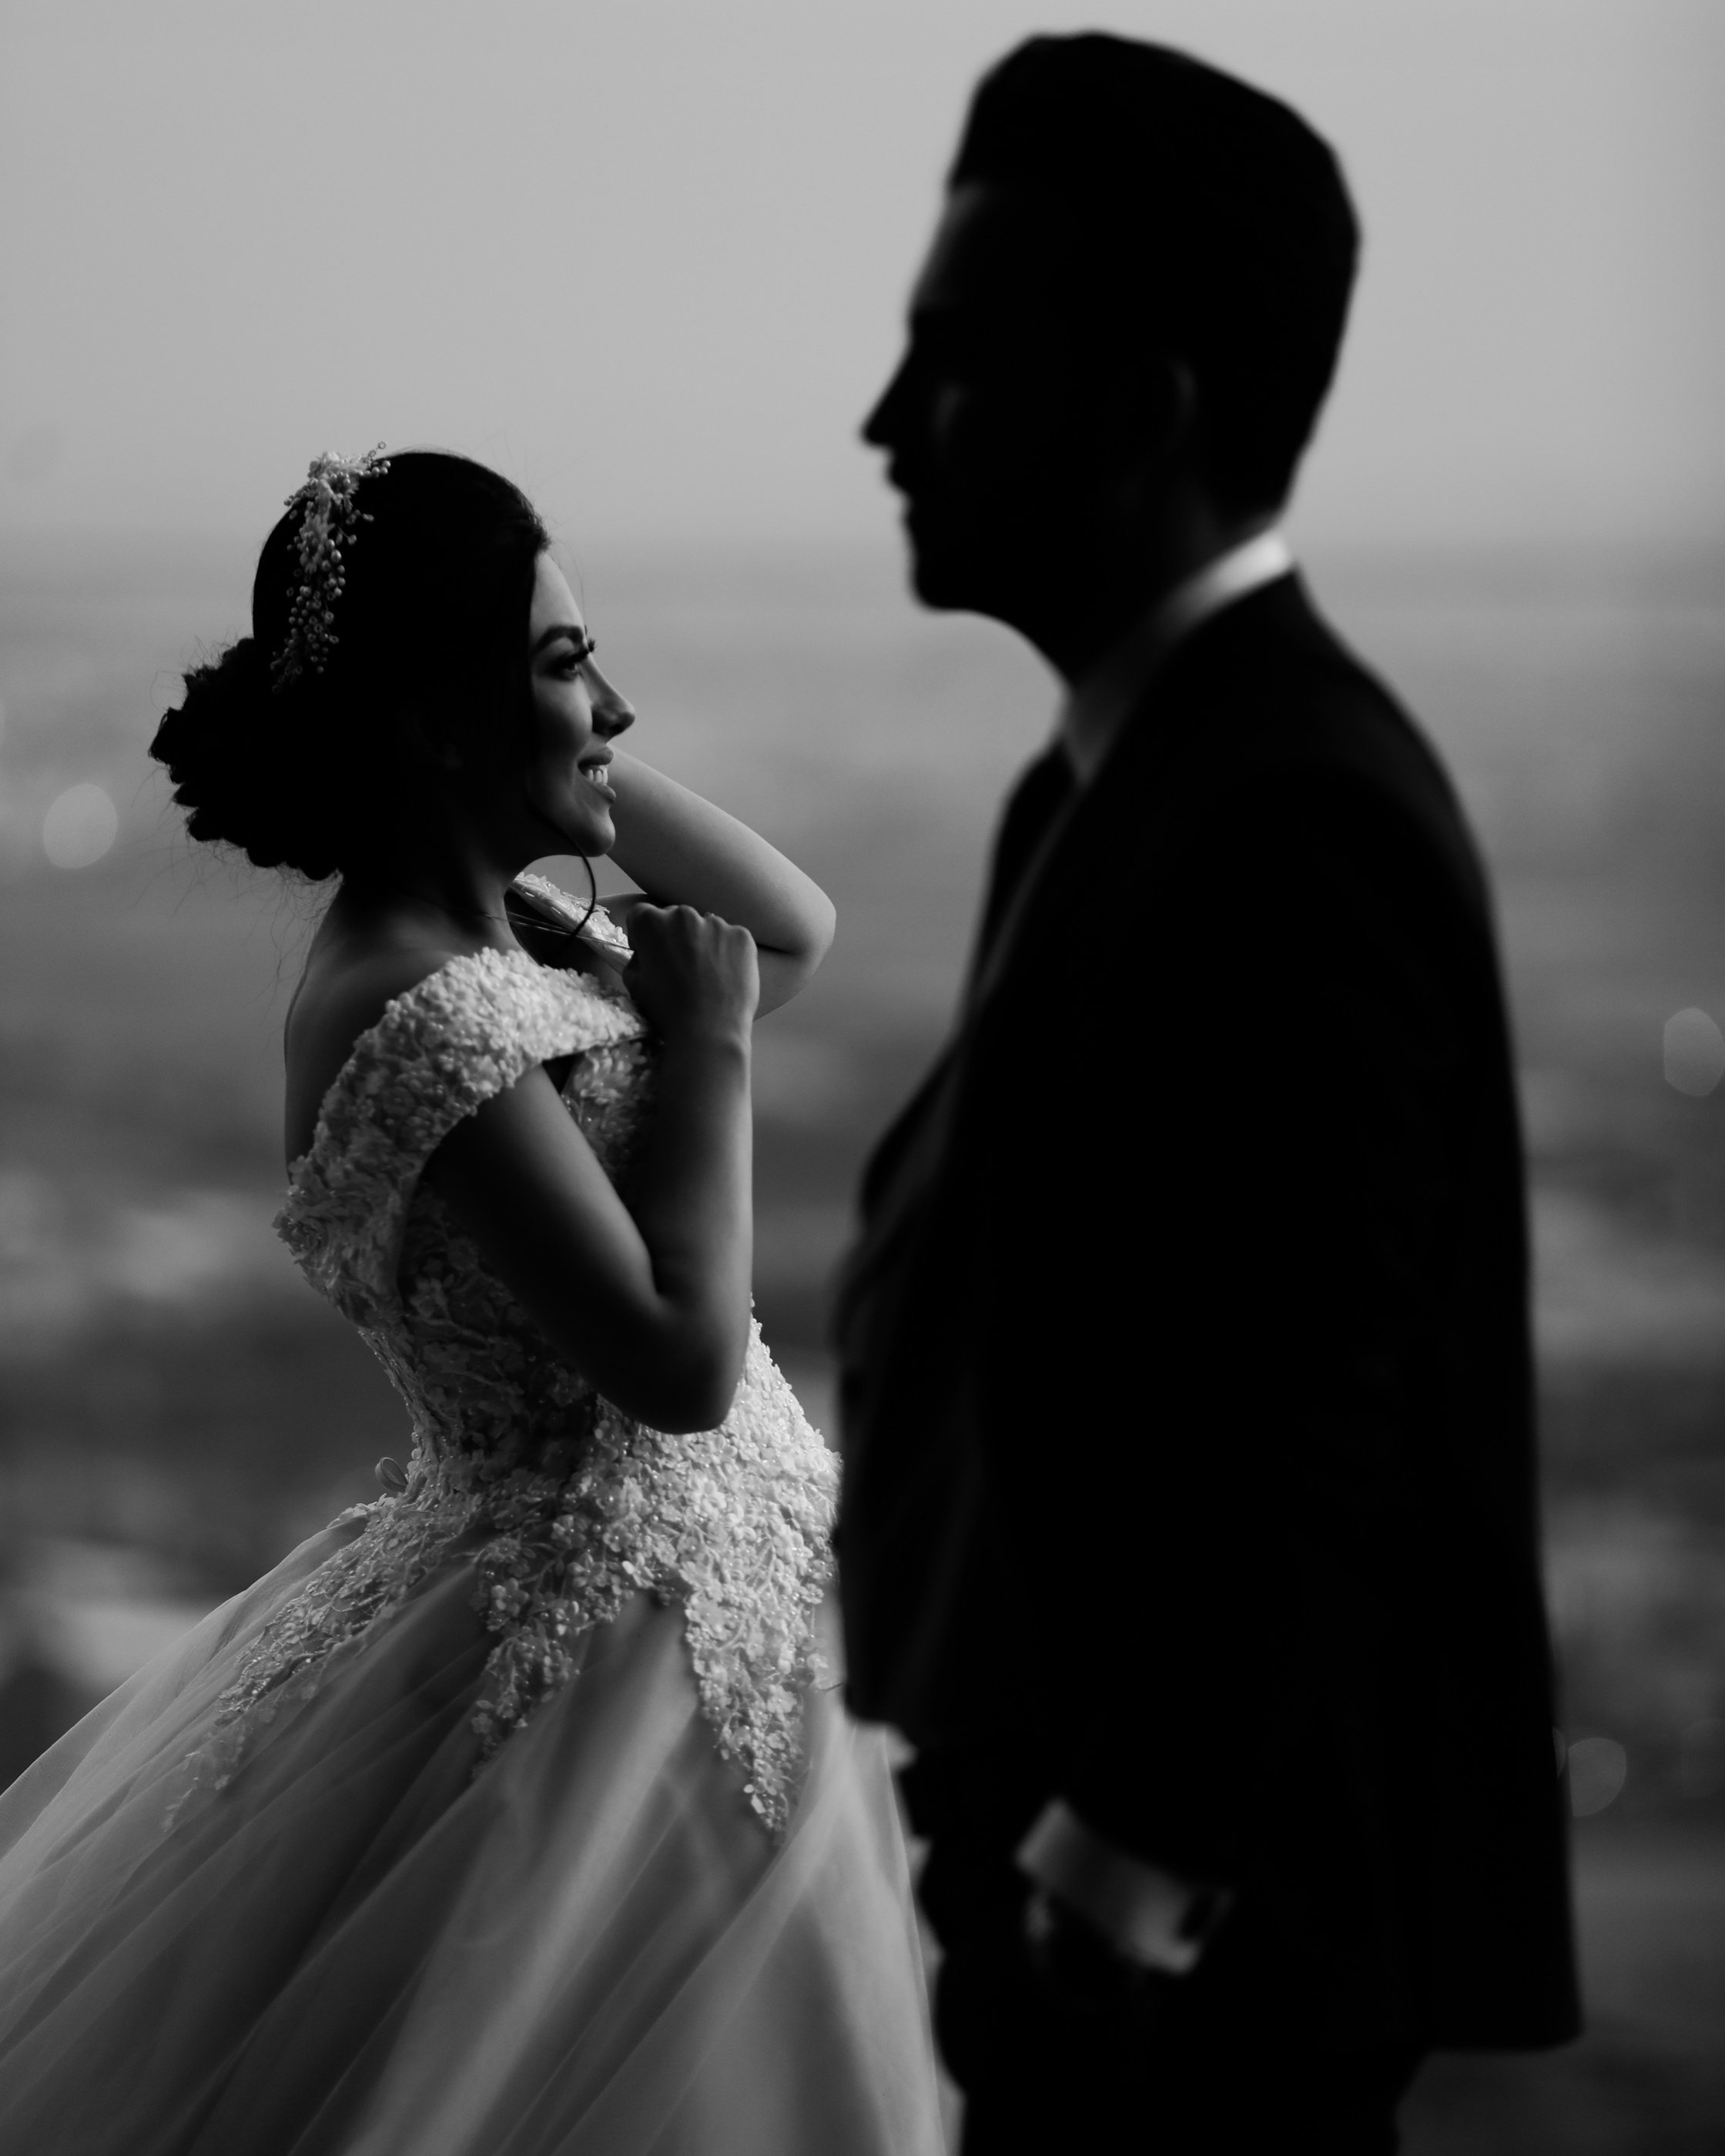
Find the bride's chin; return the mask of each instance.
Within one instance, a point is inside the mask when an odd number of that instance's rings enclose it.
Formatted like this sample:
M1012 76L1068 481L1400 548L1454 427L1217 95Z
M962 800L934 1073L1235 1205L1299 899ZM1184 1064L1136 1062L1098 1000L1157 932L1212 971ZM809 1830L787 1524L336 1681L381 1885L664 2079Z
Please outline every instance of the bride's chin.
M554 836L557 843L545 849L547 856L557 853L597 858L608 855L616 843L615 827L608 813L583 805L581 810L552 814L541 808L536 814L545 836Z
M600 821L596 820L588 824L577 842L572 839L572 850L588 858L608 856L616 843L616 833L611 820L608 815Z

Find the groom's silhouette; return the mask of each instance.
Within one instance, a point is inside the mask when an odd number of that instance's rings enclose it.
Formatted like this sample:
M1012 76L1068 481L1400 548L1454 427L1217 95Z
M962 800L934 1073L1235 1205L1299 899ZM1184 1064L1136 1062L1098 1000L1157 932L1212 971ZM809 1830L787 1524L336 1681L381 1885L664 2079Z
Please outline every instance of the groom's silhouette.
M1028 769L1004 814L968 996L951 1045L872 1160L841 1309L846 1478L840 1539L852 1703L919 1748L906 1790L932 1849L922 1893L943 1948L937 2027L968 2101L966 2149L1391 2148L1395 2102L1428 2047L1549 2044L1576 2027L1547 1638L1538 1578L1522 1163L1487 889L1452 791L1425 740L1315 613L1274 524L1333 372L1358 236L1332 154L1286 106L1170 51L1089 35L1024 45L978 90L913 305L908 354L866 427L906 501L916 590L929 604L989 613L1025 634L1067 685L1056 743Z

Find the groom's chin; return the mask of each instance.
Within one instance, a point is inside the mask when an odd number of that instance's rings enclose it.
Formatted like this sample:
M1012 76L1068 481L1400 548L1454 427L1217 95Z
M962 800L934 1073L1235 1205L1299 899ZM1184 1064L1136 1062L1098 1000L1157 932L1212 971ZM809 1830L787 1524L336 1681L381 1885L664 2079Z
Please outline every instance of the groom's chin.
M962 583L954 580L945 564L912 547L910 562L910 583L916 597L925 605L936 609L962 608L966 604Z
M919 600L932 609L972 612L1012 624L1018 620L1025 597L1024 564L1037 558L1040 534L1012 516L1010 504L992 517L965 505L955 512L952 504L911 501L903 519L911 588Z
M911 544L909 578L916 599L931 610L972 613L1016 626L1019 615L1005 579L988 572L990 564L978 564L967 557L946 554Z
M905 521L911 586L920 602L936 609L977 610L979 606L978 592L986 579L979 578L969 550L954 544L937 532L919 526L913 514Z

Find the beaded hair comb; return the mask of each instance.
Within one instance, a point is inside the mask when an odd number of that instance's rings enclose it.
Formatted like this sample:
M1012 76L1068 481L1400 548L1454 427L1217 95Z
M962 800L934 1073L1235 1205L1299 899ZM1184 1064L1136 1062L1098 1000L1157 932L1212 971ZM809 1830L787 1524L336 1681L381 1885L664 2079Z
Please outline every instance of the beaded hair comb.
M287 499L286 506L306 505L297 537L297 552L302 575L290 604L287 636L271 665L272 684L279 692L308 671L322 673L338 637L335 624L335 606L344 588L343 546L352 544L360 524L373 520L357 505L360 480L389 470L382 444L351 459L327 451L311 460L305 481Z

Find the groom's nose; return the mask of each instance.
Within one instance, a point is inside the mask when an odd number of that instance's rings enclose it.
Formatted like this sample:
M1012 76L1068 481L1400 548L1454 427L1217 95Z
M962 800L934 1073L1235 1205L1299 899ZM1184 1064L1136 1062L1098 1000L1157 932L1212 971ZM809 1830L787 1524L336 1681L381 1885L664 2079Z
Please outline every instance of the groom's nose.
M906 355L864 421L860 431L861 439L868 446L890 452L898 446L901 439L901 425L911 369L910 355Z

